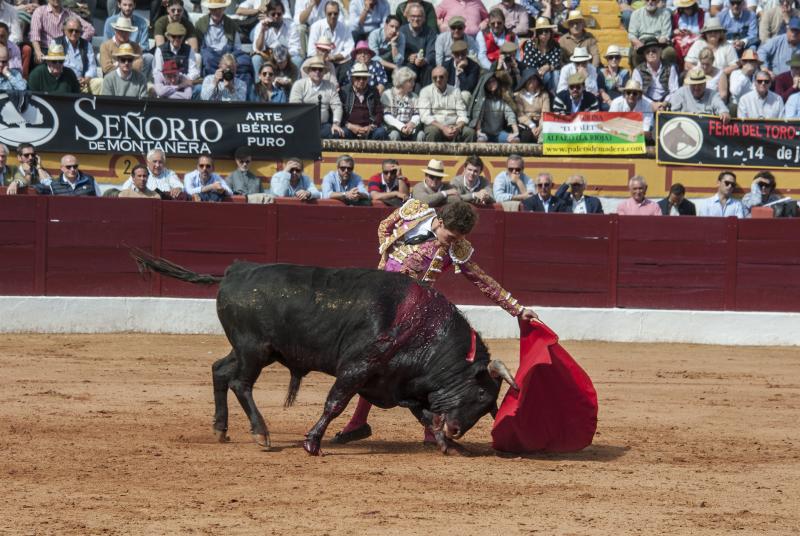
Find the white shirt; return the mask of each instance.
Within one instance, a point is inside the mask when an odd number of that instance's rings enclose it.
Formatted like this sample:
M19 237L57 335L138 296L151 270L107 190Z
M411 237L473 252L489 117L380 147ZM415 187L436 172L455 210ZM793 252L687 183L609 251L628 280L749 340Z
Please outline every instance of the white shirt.
M260 9L268 3L266 0L244 0L242 3L238 4L237 8L256 9ZM288 4L287 0L282 0L282 4L284 9L284 18L292 19L292 13Z
M643 131L648 132L652 130L653 124L653 118L652 101L644 96L641 97L632 111L626 100L624 94L612 100L609 108L609 112L641 112L643 115Z
M190 48L189 53L187 78L191 80L196 80L200 78L199 59L199 55ZM163 55L160 48L156 47L155 51L153 73L163 73ZM170 49L174 54L177 52L170 43Z
M403 239L408 240L418 236L427 234L428 232L432 232L432 223L436 215L434 214L427 219L423 221L413 228L404 234Z
M312 9L305 23L309 27L314 23L321 20L326 20L325 11L325 6L328 0L320 0L319 4ZM304 11L306 7L312 0L297 0L295 4L294 19L295 23L300 24L300 14ZM339 1L340 10L339 21L346 17L347 12Z
M316 55L316 49L315 45L323 35L328 36L334 45L334 49L330 53L331 57L341 53L345 58L349 56L354 47L352 35L347 27L340 19L332 32L327 21L323 19L316 22L310 26L309 30L307 46L307 57Z
M768 91L765 98L760 97L757 90L753 90L742 97L739 101L736 115L740 118L769 119L779 119L783 118L784 112L784 104L782 99L772 91Z
M260 50L273 49L279 44L287 47L291 56L301 56L301 44L300 37L295 24L291 19L284 18L283 23L278 29L268 26L264 34L263 44ZM262 27L266 24L263 21L254 27L251 33L251 38L254 48Z
M577 71L576 67L574 63L567 63L569 64L562 66L556 92L560 92L568 89L568 78ZM599 95L599 90L597 80L597 70L593 65L589 64L587 66L588 77L585 81L584 86L586 91L595 95L595 96Z
M732 65L738 65L738 56L734 47L726 43L719 45L714 54L714 61L713 65L719 69L722 70ZM703 39L698 39L690 48L684 60L695 65L699 65L699 54L704 48L708 47L708 43Z
M586 214L587 212L585 196L581 196L580 200L576 201L573 197L572 204L572 212L576 214Z
M757 71L754 71L752 75L747 77L740 68L731 72L729 86L730 97L732 102L737 103L746 94L754 89L754 78Z
M198 170L194 170L184 175L184 189L188 195L200 194L203 187L215 183L220 183L228 195L233 195L233 192L225 180L219 175L215 173L212 173L208 181L204 183L202 181Z
M165 193L170 191L175 188L183 190L184 186L174 171L165 168L160 176L153 175L152 172L148 170L149 175L147 181L146 186L148 190L158 190ZM133 179L130 178L125 181L121 187L121 190L131 189L134 185Z

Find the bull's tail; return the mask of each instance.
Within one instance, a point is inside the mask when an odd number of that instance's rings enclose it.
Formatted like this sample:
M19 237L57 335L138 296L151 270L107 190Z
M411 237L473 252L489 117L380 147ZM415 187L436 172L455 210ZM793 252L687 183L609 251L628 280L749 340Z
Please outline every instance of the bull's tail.
M295 401L302 382L303 376L299 374L292 370L290 370L291 376L289 386L284 404L284 407L289 407L293 405Z
M214 276L209 274L198 274L162 258L154 256L147 252L138 248L131 248L130 254L137 263L140 273L151 272L155 272L173 278L195 284L211 285L219 283L223 278L218 276Z

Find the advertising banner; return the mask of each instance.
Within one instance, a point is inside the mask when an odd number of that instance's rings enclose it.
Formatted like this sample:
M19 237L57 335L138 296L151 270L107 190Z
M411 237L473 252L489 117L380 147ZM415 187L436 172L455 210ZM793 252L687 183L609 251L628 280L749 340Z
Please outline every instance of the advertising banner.
M565 115L550 113L542 114L543 133L542 135L543 151L544 156L609 155L632 155L645 153L642 112L625 113L619 112L580 112L575 114Z
M657 117L657 160L659 164L691 166L771 168L796 168L800 162L800 121L732 119L726 124L718 116L660 112Z
M312 104L290 104L224 103L154 99L145 100L110 97L32 94L24 104L19 99L0 94L0 142L13 147L24 142L31 143L42 152L69 153L113 153L146 154L150 149L161 148L168 155L194 156L203 153L221 157L231 156L238 147L250 147L255 158L277 158L293 155L309 159L319 158L321 154L320 115L317 106Z

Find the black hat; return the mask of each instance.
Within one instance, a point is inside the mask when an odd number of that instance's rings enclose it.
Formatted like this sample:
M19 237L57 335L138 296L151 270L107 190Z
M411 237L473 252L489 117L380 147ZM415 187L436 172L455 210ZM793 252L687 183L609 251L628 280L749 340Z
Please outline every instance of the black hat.
M662 48L666 48L668 45L659 41L655 36L647 36L642 39L642 44L636 50L637 53L643 53L646 49L650 47L655 46Z
M543 81L537 69L533 68L527 68L522 72L520 77L519 82L515 90L518 91L522 90L530 79L535 77L539 82L539 84L543 86Z

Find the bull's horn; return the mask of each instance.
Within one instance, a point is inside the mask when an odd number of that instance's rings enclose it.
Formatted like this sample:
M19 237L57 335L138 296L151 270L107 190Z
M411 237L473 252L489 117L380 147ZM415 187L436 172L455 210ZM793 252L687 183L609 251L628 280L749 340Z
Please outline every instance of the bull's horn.
M513 389L519 390L519 388L507 367L501 360L491 360L487 367L488 371L493 378L501 378L509 384Z

